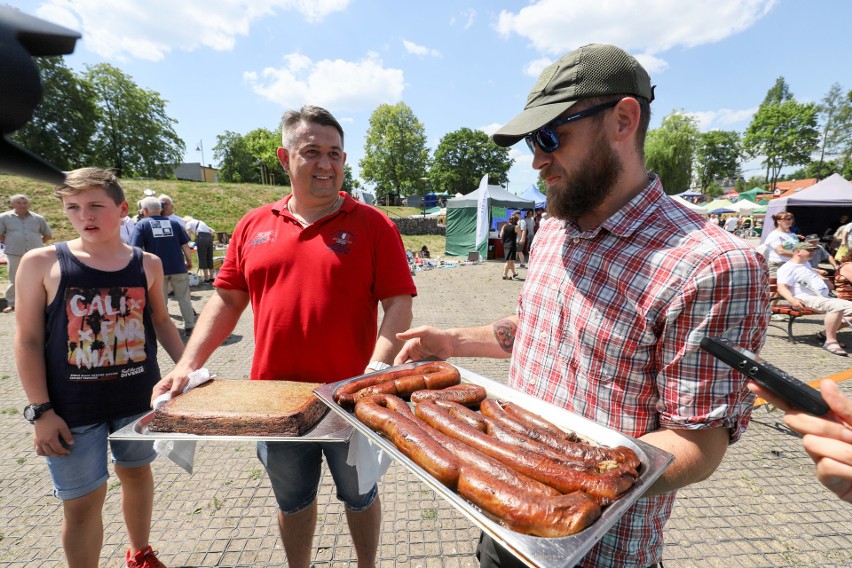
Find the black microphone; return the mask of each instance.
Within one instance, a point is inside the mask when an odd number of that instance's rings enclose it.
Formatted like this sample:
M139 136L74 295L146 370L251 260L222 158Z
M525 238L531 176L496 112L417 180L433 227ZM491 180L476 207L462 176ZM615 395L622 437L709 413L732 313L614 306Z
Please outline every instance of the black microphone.
M7 136L25 125L31 118L42 97L43 89L38 69L31 57L39 56L65 55L73 52L77 40L81 37L79 33L28 15L8 6L0 6L0 76L5 78L0 83L0 170L59 185L64 181L64 172L35 154L9 141Z

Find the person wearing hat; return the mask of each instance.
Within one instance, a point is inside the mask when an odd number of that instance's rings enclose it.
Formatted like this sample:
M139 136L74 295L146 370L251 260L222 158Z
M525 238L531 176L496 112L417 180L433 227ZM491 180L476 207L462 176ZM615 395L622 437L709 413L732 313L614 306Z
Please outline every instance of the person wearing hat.
M511 358L507 385L670 452L675 460L581 561L582 566L650 567L663 559L663 528L674 505L676 489L708 478L720 463L729 444L738 440L749 421L752 399L743 376L698 348L703 336L723 336L754 352L763 345L770 314L767 267L753 247L667 197L658 176L645 170L643 150L654 92L649 75L634 57L613 45L591 44L572 51L544 70L529 95L525 109L492 136L501 147L524 141L534 155L533 164L548 187L547 217L535 237L536 260L523 285L516 314L486 326L441 330L423 325L398 335L407 342L394 362L467 356ZM477 553L482 566L521 566L522 562L483 534Z
M812 268L810 263L817 245L807 240L792 246L792 258L777 270L777 292L796 309L806 308L825 314L824 323L824 330L818 333L818 337L824 341L823 348L833 354L841 356L848 356L844 345L838 341L837 332L846 325L852 325L852 302L830 296L831 286L817 271Z
M820 243L820 237L816 234L811 234L806 236L804 240L814 246L813 257L809 262L810 266L818 273L822 276L830 278L834 277L838 264L836 260ZM823 269L819 267L823 263L827 263L831 265L832 269Z

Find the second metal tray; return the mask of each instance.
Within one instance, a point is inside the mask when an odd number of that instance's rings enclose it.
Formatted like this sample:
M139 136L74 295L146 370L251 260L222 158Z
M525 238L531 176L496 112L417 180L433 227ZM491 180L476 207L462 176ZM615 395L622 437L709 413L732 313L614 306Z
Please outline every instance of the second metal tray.
M586 529L572 536L557 538L544 538L517 533L498 523L455 492L446 487L398 450L391 442L362 424L355 416L334 402L333 394L339 386L360 377L321 386L314 391L334 412L368 437L435 491L458 511L529 566L545 568L562 568L575 565L639 498L663 472L673 459L670 454L634 438L629 437L553 405L455 365L461 373L462 381L483 386L490 397L502 400L509 400L539 415L560 427L573 431L589 441L606 446L627 446L636 452L642 464L637 482L622 498L606 507L597 521Z

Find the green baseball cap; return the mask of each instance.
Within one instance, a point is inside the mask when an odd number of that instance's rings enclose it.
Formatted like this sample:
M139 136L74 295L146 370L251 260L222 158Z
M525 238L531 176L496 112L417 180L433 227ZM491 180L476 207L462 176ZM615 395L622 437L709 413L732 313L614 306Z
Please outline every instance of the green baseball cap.
M634 57L616 46L604 44L589 44L567 54L546 68L541 74L529 94L524 111L495 132L492 137L497 145L505 147L514 145L531 132L547 124L561 115L579 101L586 98L613 95L634 95L652 101L654 97L654 88L651 84L649 75Z

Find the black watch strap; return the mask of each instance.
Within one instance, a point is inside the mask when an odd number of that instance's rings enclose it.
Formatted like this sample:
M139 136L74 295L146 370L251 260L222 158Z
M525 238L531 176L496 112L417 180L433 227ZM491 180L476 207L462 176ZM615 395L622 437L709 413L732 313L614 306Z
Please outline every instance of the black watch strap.
M24 412L24 417L31 423L33 423L40 418L43 413L53 408L51 402L46 402L39 404L30 404L25 407Z

